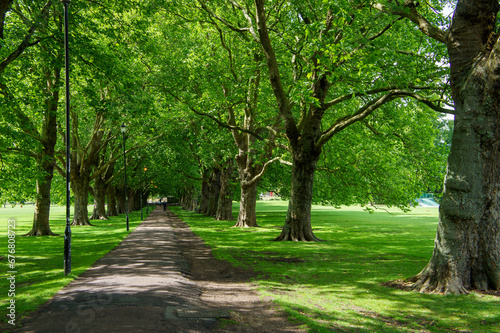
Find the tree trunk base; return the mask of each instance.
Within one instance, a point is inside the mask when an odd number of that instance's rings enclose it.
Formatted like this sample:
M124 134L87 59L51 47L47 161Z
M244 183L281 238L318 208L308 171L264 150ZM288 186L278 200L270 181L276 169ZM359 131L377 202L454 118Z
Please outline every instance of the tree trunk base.
M93 214L90 218L90 220L109 220L109 218L105 216L95 216Z
M60 234L56 234L51 231L52 230L44 231L32 229L28 233L23 235L24 236L32 237L33 236L37 237L40 236L60 236Z
M407 279L407 281L412 283L410 287L411 290L416 291L420 293L437 294L469 294L469 292L463 285L463 284L459 278L455 277L438 278L431 274L427 273L423 273L411 278Z
M71 224L71 226L96 226L87 221L76 221L74 220Z
M282 241L313 242L319 242L324 240L317 238L314 234L310 233L304 234L306 233L293 234L290 232L285 232L283 231L278 237L273 240L274 241Z
M255 222L256 223L252 223L248 221L239 220L233 227L247 228L252 227L261 227Z

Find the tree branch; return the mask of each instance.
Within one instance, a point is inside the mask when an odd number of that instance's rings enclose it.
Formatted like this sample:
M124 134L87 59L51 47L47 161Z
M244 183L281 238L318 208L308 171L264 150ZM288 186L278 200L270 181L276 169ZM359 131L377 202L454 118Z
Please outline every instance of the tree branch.
M446 45L446 32L434 26L424 17L417 11L415 3L411 0L405 0L404 5L400 6L395 6L395 2L391 2L394 6L388 7L381 3L376 3L372 4L373 8L374 8L382 12L407 18L418 26L421 31L428 36Z
M267 62L269 77L272 89L277 101L279 110L285 121L285 129L288 137L292 144L299 137L299 132L295 120L291 111L291 105L285 93L282 82L276 57L268 32L266 22L266 17L264 9L264 4L265 0L255 0L257 15L257 23L259 35L259 41L262 46Z
M328 130L324 131L316 144L317 147L320 148L337 133L341 131L351 125L365 118L369 115L379 107L397 98L397 91L391 91L381 97L376 98L366 104L356 112L350 115L345 116L338 119L332 124Z
M53 2L49 0L45 5L40 13L39 18L35 19L35 23L29 29L23 40L16 49L3 60L0 64L0 75L8 65L19 57L24 51L24 50L30 46L30 40L36 30L41 24L42 18L47 18L49 10Z
M233 131L235 130L243 132L251 135L255 137L260 140L264 140L261 136L256 133L256 132L248 130L238 126L234 126L226 123L215 117L209 114L199 111L193 107L191 106L186 102L182 100L169 89L164 89L165 92L173 97L177 101L182 103L188 107L191 111L201 116L207 117L208 118L212 120L222 127Z
M259 174L255 175L251 180L242 182L242 185L247 186L251 186L253 185L260 180L265 173L268 167L273 163L280 160L280 158L278 157L272 159L267 161L263 166L262 169Z

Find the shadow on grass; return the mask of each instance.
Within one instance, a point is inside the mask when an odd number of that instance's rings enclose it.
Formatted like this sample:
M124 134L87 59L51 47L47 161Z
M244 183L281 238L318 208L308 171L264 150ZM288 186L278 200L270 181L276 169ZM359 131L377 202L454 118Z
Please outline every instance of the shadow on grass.
M370 214L357 207L338 210L322 207L313 211L312 222L315 235L327 241L318 243L272 242L279 232L276 227L285 220L286 205L273 203L258 203L258 222L261 227L245 229L231 228L232 223L217 221L196 214L178 211L182 219L213 248L216 257L228 260L234 265L252 269L259 275L254 280L265 296L272 297L290 316L303 322L314 332L406 332L410 331L439 332L493 332L500 331L499 317L500 309L498 298L478 295L458 296L427 295L393 289L380 286L382 282L409 277L418 273L427 263L431 256L437 224L437 210L419 209L410 214L377 212Z

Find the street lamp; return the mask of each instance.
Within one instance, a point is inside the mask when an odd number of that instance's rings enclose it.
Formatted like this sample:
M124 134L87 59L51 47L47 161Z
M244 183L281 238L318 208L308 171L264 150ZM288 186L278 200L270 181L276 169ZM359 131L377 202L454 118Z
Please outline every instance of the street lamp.
M126 230L129 231L129 224L128 203L128 196L127 181L126 154L125 146L126 134L126 125L122 123L121 127L121 131L123 135L123 147L124 167L125 187L125 200L126 220Z
M142 173L143 172L139 171L140 185L139 183L140 197L140 202L141 218L141 222L143 219L143 202L142 190L143 192L142 183Z
M149 214L149 210L148 195L146 199L147 207L147 214ZM142 218L142 198L141 200L141 220ZM144 167L144 173L148 172L147 171L147 167ZM141 184L141 196L142 194L142 189L143 191L142 182Z
M70 215L70 141L70 98L69 75L69 54L68 31L68 6L71 0L60 0L64 6L64 37L65 59L65 83L66 105L66 179L66 226L64 234L64 276L71 274L71 238Z

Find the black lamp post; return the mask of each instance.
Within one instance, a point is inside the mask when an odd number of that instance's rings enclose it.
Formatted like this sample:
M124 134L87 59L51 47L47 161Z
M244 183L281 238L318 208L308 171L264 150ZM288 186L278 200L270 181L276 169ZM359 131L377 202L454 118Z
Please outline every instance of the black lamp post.
M121 127L121 131L123 135L123 146L124 166L125 187L125 200L126 220L126 228L128 232L129 230L129 224L128 203L128 196L127 181L127 177L126 156L126 150L125 145L126 135L126 125L122 123Z
M140 170L139 173L140 182L139 186L140 194L140 202L141 218L141 222L143 219L143 202L142 190L143 192L142 183L142 170ZM140 167L139 169L141 169Z
M147 191L147 195L148 194L146 198L147 213L146 213L148 216L149 212L149 204L148 200L149 196L149 191ZM144 173L148 172L147 171L147 167L144 167ZM141 216L142 218L142 215Z
M67 275L71 273L71 239L70 216L70 98L69 75L69 54L68 31L68 6L71 0L60 0L64 6L64 36L65 58L65 78L66 110L66 226L64 236L64 275Z

